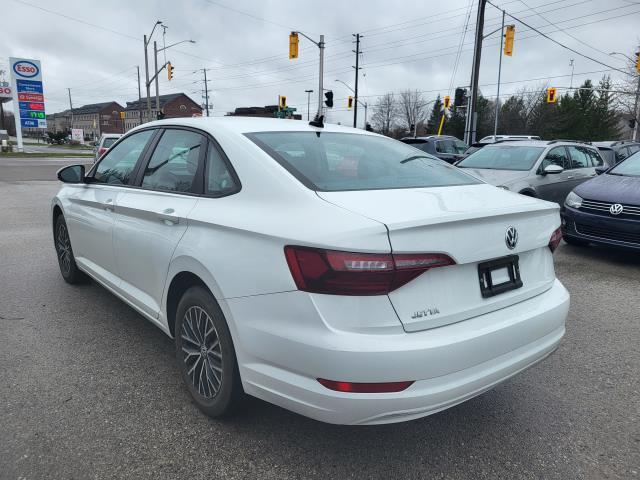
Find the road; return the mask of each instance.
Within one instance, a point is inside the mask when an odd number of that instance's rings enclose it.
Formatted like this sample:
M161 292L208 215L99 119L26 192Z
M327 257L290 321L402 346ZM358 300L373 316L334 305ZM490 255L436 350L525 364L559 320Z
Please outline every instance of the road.
M173 343L163 333L96 284L69 286L60 277L52 243L48 205L59 184L49 180L62 162L37 159L19 168L0 158L0 324L2 331L0 362L0 477L9 479L80 478L227 478L296 479L300 478L603 479L640 479L640 294L640 259L620 253L562 245L556 253L557 275L572 293L572 304L565 338L556 353L540 364L491 391L451 409L420 420L395 425L364 427L333 426L313 421L258 400L248 400L241 415L221 422L204 417L190 400L174 363Z

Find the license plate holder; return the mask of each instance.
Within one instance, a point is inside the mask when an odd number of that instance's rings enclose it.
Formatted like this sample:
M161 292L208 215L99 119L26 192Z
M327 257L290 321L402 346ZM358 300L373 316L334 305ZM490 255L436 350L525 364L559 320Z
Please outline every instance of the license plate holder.
M484 299L522 287L523 283L520 276L519 263L519 258L517 254L504 257L484 262L478 264L478 272L481 294Z

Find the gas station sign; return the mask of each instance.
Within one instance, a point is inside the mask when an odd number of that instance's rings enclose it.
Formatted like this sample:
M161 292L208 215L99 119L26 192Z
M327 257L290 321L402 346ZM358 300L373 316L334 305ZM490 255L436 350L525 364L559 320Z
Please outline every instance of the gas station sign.
M10 69L13 86L14 96L17 105L16 128L47 128L44 101L43 88L40 61L28 59L10 58Z

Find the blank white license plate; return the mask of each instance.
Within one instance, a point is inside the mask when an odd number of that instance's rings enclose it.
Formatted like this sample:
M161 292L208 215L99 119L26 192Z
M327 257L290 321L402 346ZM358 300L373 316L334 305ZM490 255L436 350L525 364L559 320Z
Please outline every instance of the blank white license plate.
M496 286L505 283L510 282L511 280L508 267L501 268L490 271L492 285Z

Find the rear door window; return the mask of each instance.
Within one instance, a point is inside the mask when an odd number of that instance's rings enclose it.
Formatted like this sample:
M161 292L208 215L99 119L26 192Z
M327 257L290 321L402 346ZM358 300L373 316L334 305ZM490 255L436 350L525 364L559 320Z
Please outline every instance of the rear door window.
M569 170L574 169L587 168L591 166L590 158L584 148L580 147L572 146L568 146L567 149L569 153L569 160L570 162L567 168Z
M594 150L590 149L584 149L588 155L590 159L592 168L593 167L602 166L604 163L602 158L598 152Z
M200 167L200 159L204 137L197 133L188 130L174 129L169 129L164 132L153 153L144 171L141 187L148 189L195 193L195 180Z
M550 165L556 165L566 169L569 162L566 151L564 147L555 147L549 151L543 160L540 168L543 170Z

